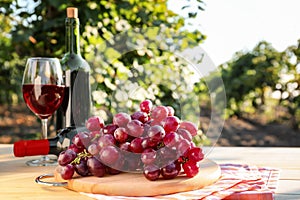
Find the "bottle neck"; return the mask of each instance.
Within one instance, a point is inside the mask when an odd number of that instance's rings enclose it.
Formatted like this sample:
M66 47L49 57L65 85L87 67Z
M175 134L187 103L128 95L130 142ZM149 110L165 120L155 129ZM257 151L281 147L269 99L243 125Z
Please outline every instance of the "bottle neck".
M80 55L80 37L79 24L80 26L79 18L66 18L65 24L66 30L66 52L69 54L75 54Z

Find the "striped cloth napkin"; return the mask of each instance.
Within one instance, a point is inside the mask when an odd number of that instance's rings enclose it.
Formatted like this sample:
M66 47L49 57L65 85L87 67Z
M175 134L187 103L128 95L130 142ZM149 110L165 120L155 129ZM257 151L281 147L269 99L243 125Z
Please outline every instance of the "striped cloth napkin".
M160 196L150 197L135 197L113 196L109 196L98 194L81 193L81 194L100 200L144 200L167 199L177 200L190 199L213 200L218 200L222 199L229 200L249 200L255 199L264 200L270 200L274 199L274 194L276 190L279 177L279 170L272 168L260 168L255 166L251 166L244 164L221 164L220 166L222 174L220 178L217 182L212 185L196 190Z

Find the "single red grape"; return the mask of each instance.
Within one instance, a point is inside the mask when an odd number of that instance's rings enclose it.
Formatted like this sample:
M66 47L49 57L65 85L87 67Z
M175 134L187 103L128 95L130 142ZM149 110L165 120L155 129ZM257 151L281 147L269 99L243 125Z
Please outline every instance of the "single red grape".
M154 121L159 122L163 121L168 115L168 109L164 106L158 106L154 108L151 113L151 117Z
M178 128L176 132L181 136L183 136L181 137L189 141L192 141L192 136L188 130L182 128Z
M170 148L175 147L176 145L179 141L179 135L175 132L169 132L171 133L167 133L163 139L163 141L164 145Z
M140 109L142 112L149 113L152 109L153 104L152 103L150 100L144 100L144 101L140 103Z
M158 179L160 175L160 169L158 168L159 167L153 164L149 164L151 165L146 165L144 168L143 173L146 178L151 181L154 181Z
M116 147L114 146L106 146L102 148L99 153L101 162L105 164L106 165L110 166L115 163L118 159L119 157L119 153Z
M101 117L97 116L92 116L94 117L90 117L86 122L86 124L85 124L87 129L91 131L98 131L102 128L104 127L104 121Z
M137 111L131 115L131 119L134 120L138 120L143 123L146 123L149 119L149 117L147 113L145 112L139 111Z
M184 171L188 177L193 177L198 174L199 170L199 169L196 162L190 160L186 162L182 165Z
M196 136L197 134L197 128L195 124L189 121L184 121L182 122L181 122L179 127L185 129L189 131L192 136Z
M191 148L187 153L187 156L189 160L196 162L197 162L201 161L204 157L204 153L203 155L201 148L197 147L195 147Z
M155 141L151 140L151 138L149 137L145 137L147 138L143 138L142 145L143 149L150 148L156 149L157 146L159 141Z
M73 177L75 170L73 165L69 164L66 165L61 167L60 173L61 177L65 180L71 179Z
M90 143L92 138L91 138L89 133L85 132L80 132L78 133L73 137L72 142L74 144L79 148L83 148L87 147Z
M178 168L174 162L171 162L171 163L167 165L161 169L161 175L162 175L164 179L172 179L176 177L179 173Z
M79 163L74 165L76 173L82 176L88 176L89 174L89 172L87 164L87 159L85 158L81 158Z
M87 149L88 151L91 155L95 155L99 153L100 148L97 143L92 143L92 145L91 143Z
M127 123L132 120L131 119L130 115L129 115L126 113L120 112L122 113L119 113L115 115L114 114L113 120L113 124L114 124L120 127L126 127Z
M98 145L100 149L106 146L113 145L117 144L116 143L116 141L113 135L109 134L104 134L106 135L101 136L98 141Z
M79 153L84 152L82 151L86 148L79 148L74 144L69 144L71 145L67 148L71 150L72 150L76 153L78 154Z
M144 132L144 127L143 123L138 120L135 119L131 121L127 124L127 129L129 130L129 134L134 137L138 137L142 136L142 135Z
M162 129L164 128L158 125L155 125L151 127L150 128L148 131L148 135L151 139L153 141L158 141L162 140L165 136L165 134L166 134L164 129Z
M73 161L77 156L77 155L73 150L69 149L66 150L61 152L58 157L58 164L62 166L65 166Z
M166 133L168 133L174 131L174 132L177 131L178 127L179 127L180 121L178 117L174 116L169 116L165 118L162 123L163 125L164 130L165 128Z
M103 177L105 174L106 168L105 170L105 165L102 164L98 159L93 156L94 157L89 157L87 161L87 164L89 172L93 175L97 177Z
M136 153L142 153L144 149L143 148L142 143L143 139L141 138L137 138L133 139L130 143L130 144L129 148L131 152Z
M115 130L119 127L117 125L113 124L109 124L105 126L102 128L102 133L105 134L114 134Z
M122 127L120 127L116 129L114 133L114 138L115 138L117 142L122 143L126 142L126 141L128 138L128 134L126 128Z
M146 148L148 149L145 149L141 155L141 159L143 163L147 165L153 163L155 161L156 157L156 151L151 148Z

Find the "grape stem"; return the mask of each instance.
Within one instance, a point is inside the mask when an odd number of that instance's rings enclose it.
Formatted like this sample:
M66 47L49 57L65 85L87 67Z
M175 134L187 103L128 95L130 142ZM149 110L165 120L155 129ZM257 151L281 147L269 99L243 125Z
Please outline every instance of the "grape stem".
M100 134L95 135L92 139L91 142L93 142L100 138Z
M187 162L188 161L189 161L188 157L182 156L178 159L179 162L183 164Z
M79 164L81 159L84 158L91 157L92 155L88 152L87 151L85 148L84 151L76 155L78 156L69 164Z
M165 145L163 142L159 142L157 145L157 149L160 149L166 146Z

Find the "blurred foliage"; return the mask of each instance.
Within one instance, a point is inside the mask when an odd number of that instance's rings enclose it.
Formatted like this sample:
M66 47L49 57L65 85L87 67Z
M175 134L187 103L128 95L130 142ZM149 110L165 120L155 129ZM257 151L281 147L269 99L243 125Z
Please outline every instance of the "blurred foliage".
M295 129L300 128L300 63L300 39L297 45L288 47L285 51L279 52L273 48L271 44L265 41L260 41L254 49L248 52L237 52L232 60L220 66L222 77L226 91L227 100L226 111L227 117L234 116L251 118L250 115L273 115L266 118L271 118L275 121L282 123L286 121ZM216 75L211 74L206 84L210 83ZM283 115L275 112L280 108L286 111ZM201 91L205 92L207 88L203 82L199 82L203 85ZM211 91L218 93L218 86ZM277 102L275 106L271 102ZM271 112L266 111L276 109Z
M91 65L92 73L92 87L96 114L100 114L108 119L111 114L126 109L132 110L136 109L136 103L146 98L153 100L156 104L173 105L178 112L177 116L182 115L181 110L187 111L191 117L194 107L199 107L196 100L187 98L191 93L195 96L193 90L193 83L191 77L196 73L188 67L188 62L175 53L199 45L206 37L198 31L189 31L185 29L185 21L189 18L195 18L197 12L203 10L204 3L200 0L188 0L182 9L183 15L179 15L169 10L165 0L96 0L83 1L79 0L27 0L7 0L0 3L0 19L2 19L0 40L1 44L0 57L1 71L1 79L2 87L0 91L10 95L1 95L2 97L15 95L17 100L22 101L20 90L20 86L25 59L31 56L42 56L61 57L65 51L65 27L64 23L67 7L73 6L78 8L80 21L81 43L82 54ZM0 99L0 103L12 103L11 99ZM197 5L195 9L190 9L191 5Z
M229 109L235 113L232 114L239 115L241 112L241 110L246 100L250 100L252 105L256 108L258 108L265 104L265 95L264 90L267 88L274 90L276 85L280 78L280 72L282 68L283 64L283 60L281 58L282 54L276 51L271 45L266 42L260 42L252 51L247 53L239 52L236 54L236 58L229 62L225 65L221 66L222 70L222 75L224 83L226 87L226 93L228 97L228 106L232 106Z

